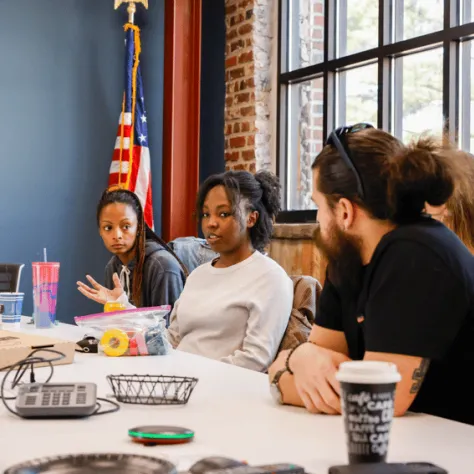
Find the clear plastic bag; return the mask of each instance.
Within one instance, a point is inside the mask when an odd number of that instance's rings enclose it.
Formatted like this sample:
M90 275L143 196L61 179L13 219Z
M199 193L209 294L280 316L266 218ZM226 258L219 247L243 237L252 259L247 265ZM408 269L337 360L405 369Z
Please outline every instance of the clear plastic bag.
M171 346L166 336L166 317L172 309L169 305L149 308L142 308L80 316L74 318L77 325L84 328L98 333L100 337L99 349L108 356L116 357L125 356L165 355L170 352Z

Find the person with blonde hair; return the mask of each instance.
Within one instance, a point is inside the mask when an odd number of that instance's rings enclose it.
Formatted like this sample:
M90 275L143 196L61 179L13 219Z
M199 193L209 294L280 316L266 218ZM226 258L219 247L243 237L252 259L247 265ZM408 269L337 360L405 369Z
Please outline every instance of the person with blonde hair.
M458 177L453 194L447 202L441 206L433 206L427 203L425 207L425 212L434 218L439 220L457 234L457 235L474 255L474 157L466 153L458 156L463 164L463 173Z

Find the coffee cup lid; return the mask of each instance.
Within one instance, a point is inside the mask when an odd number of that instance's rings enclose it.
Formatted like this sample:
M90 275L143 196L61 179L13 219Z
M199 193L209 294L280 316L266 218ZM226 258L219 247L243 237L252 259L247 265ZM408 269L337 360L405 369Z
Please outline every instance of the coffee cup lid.
M379 361L348 361L340 364L339 369L336 375L336 379L341 382L369 384L384 383L395 383L401 381L401 376L398 371L396 365L392 363Z

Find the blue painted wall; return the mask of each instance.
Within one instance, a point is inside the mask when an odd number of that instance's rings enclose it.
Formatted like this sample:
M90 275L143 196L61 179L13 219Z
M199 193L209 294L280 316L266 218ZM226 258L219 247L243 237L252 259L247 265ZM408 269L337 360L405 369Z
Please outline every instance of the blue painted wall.
M42 259L42 248L47 246L49 259L61 262L58 310L58 319L69 323L74 316L100 310L98 305L89 301L77 292L75 282L89 272L102 281L104 267L109 257L98 235L95 220L95 206L106 184L120 110L123 81L123 55L125 11L114 12L112 0L0 0L0 40L2 47L0 70L0 187L2 201L0 223L0 262L21 262L26 264L20 290L25 292L25 315L32 312L31 262ZM137 24L143 23L143 45L142 64L148 113L154 189L155 218L159 231L161 219L161 179L164 10L164 1L152 1L146 18L138 15Z
M202 9L202 45L201 68L201 113L200 136L200 180L202 181L212 174L223 172L225 168L224 151L224 119L225 97L225 55L226 39L225 16L225 2L217 0L203 0Z

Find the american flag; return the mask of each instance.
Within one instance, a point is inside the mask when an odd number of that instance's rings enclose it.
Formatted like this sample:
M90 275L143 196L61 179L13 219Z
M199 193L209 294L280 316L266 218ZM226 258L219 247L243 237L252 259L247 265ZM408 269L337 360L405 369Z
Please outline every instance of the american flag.
M125 24L126 37L125 48L126 52L125 59L125 87L122 107L113 157L109 175L109 187L117 186L134 192L140 200L144 210L145 221L150 228L154 228L153 215L151 179L150 156L148 144L147 116L145 108L143 84L139 62L141 49L140 40L140 31L135 25ZM133 151L130 155L130 143L133 143Z

